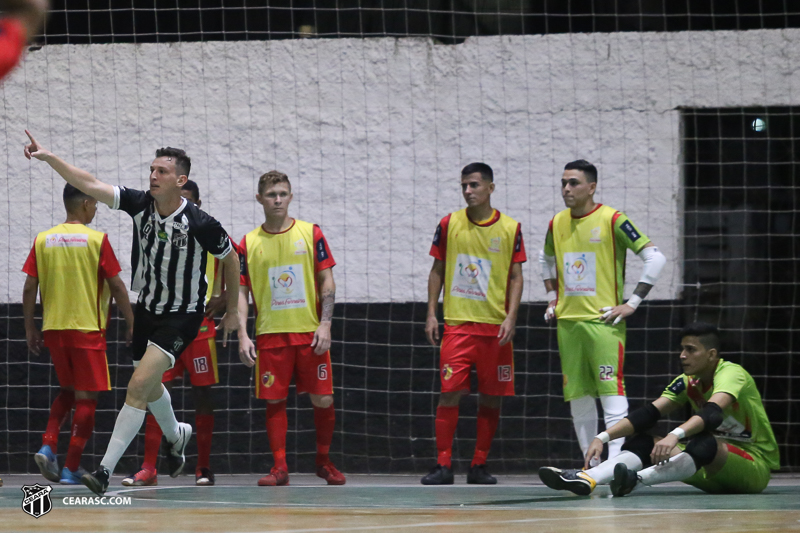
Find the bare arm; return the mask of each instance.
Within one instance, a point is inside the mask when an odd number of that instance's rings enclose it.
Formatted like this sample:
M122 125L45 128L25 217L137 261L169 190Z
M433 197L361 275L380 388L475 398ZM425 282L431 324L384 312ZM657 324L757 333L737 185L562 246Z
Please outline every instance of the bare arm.
M679 442L679 437L670 432L667 436L656 443L651 454L651 459L654 465L668 461L671 455L673 450ZM699 415L693 415L685 422L678 427L684 432L685 438L699 434L705 429L705 422ZM717 404L721 409L725 409L735 402L735 398L728 393L720 392L712 395L708 402Z
M635 431L633 426L629 419L625 417L613 426L605 431L609 436L609 440L616 440L616 439L633 435ZM680 407L680 404L672 401L667 398L662 396L655 400L653 404L658 410L662 417L674 411ZM595 458L599 459L603 451L603 442L599 439L595 437L590 444L586 454L585 463L585 468L588 469L591 459Z
M102 182L89 173L70 164L65 162L57 156L46 149L34 139L32 135L26 130L31 143L25 146L24 153L28 159L35 158L46 162L66 181L86 194L107 205L111 206L114 202L114 188L110 185Z
M226 306L226 313L222 318L217 329L223 329L223 346L227 347L227 340L230 333L236 332L240 329L239 306L239 294L233 290L227 291ZM227 287L236 287L239 283L240 269L239 258L235 250L231 250L231 252L221 260L221 266L224 272L225 283Z
M335 284L331 267L318 272L316 275L316 282L320 289L322 310L321 311L320 323L315 333L311 346L315 348L314 354L321 355L327 352L331 344L331 336L330 331L335 301Z
M249 310L249 302L248 302L250 291L249 287L240 285L238 293L229 288L228 292L234 292L238 294L238 305L239 327L238 331L239 345L239 355L241 362L248 367L252 367L255 364L257 357L255 346L247 333L247 321Z
M37 327L35 323L34 316L39 284L38 278L28 275L25 282L23 290L23 312L27 343L30 352L40 356L43 340L42 334Z
M436 314L438 307L438 299L443 287L445 270L445 262L435 258L429 275L428 286L428 309L425 329L427 338L432 345L437 345L439 340L438 321Z
M515 328L524 284L521 263L514 263L511 268L509 280L508 295L508 311L507 316L501 325L498 335L500 339L499 344L501 346L513 340L515 333Z
M126 332L126 345L130 345L132 338L134 319L133 311L130 302L126 286L119 276L119 274L107 279L111 294L126 322L127 327Z
M219 266L216 270L213 285L213 290L206 307L205 316L208 318L212 318L220 312L221 312L227 307L227 296L224 277L225 267L221 262Z

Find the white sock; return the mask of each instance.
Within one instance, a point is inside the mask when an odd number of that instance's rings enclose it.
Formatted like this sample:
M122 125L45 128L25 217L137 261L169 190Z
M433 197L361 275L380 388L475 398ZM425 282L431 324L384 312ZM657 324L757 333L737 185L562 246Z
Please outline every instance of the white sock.
M642 463L639 457L635 454L629 451L622 451L613 458L606 461L597 466L583 472L591 477L598 485L607 484L614 478L614 468L616 464L623 463L631 470L639 472L642 468Z
M124 404L118 415L106 452L101 462L101 466L104 467L112 474L119 460L127 449L129 445L136 436L142 425L145 419L146 411L132 407L127 404Z
M600 399L604 414L605 428L607 430L614 425L627 416L628 412L628 402L626 396L601 396ZM623 438L608 442L608 458L611 459L618 455L624 442Z
M585 457L589 446L591 442L597 433L597 412L595 398L589 396L585 396L580 398L570 401L570 408L574 426L582 453L582 457Z
M168 390L162 385L163 394L158 400L148 403L148 408L155 418L168 442L173 443L179 438L178 427L178 422L175 416L171 403L171 397Z
M649 486L675 481L682 481L688 478L697 472L697 468L692 457L688 454L683 452L671 458L668 463L652 466L639 472L642 484Z

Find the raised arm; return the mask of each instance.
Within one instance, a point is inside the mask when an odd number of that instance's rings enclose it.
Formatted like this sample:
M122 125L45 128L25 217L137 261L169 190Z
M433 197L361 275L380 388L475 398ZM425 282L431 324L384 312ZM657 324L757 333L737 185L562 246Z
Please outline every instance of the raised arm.
M126 345L129 346L132 339L134 320L134 314L129 299L127 288L119 275L115 275L107 280L111 294L126 322Z
M38 278L28 275L25 282L23 290L23 312L27 343L30 352L36 355L40 355L43 344L43 338L42 334L36 326L34 318L36 302L39 287Z
M114 205L114 188L110 185L102 182L89 173L64 161L37 142L29 131L25 131L31 142L23 148L25 156L29 159L34 158L46 162L66 181L86 194L107 205Z

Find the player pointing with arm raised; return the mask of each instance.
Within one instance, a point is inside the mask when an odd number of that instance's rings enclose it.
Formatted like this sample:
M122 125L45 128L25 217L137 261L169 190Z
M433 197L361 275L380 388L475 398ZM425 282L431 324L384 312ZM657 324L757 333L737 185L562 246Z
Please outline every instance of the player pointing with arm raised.
M567 163L561 181L561 191L567 209L560 212L550 222L540 259L548 302L545 320L558 319L557 336L563 376L565 400L569 402L574 425L582 453L586 453L592 436L597 433L597 413L595 399L600 396L606 427L610 427L627 415L628 408L623 373L626 336L625 318L633 314L658 278L666 260L654 245L623 213L602 204L595 203L593 198L597 185L597 169L584 159ZM629 248L644 261L644 271L632 297L626 302L622 303L626 252ZM609 445L609 458L618 453L621 443L612 441Z
M696 323L682 329L680 362L684 372L671 383L657 400L635 411L592 439L584 462L587 469L592 459L599 459L606 441L626 437L621 453L596 467L581 471L545 467L539 470L540 479L550 488L568 490L580 495L589 495L597 484L610 484L613 496L624 496L640 485L650 486L673 481L681 481L710 493L761 493L768 484L771 470L779 470L779 450L753 377L739 365L721 359L719 355L719 333L712 324ZM688 403L695 414L664 437L655 437L648 433L660 418L681 408Z
M192 162L182 149L160 148L150 167L149 192L105 184L87 172L70 165L42 147L27 131L31 142L25 149L26 157L45 161L68 182L88 195L116 209L124 210L133 218L134 230L132 254L133 290L139 292L135 315L132 348L135 369L128 386L125 403L119 414L105 455L98 470L82 477L82 482L94 492L101 495L106 491L113 470L142 425L147 409L153 414L170 445L167 457L170 476L175 477L182 471L185 461L184 451L192 432L191 425L176 421L169 393L161 383L162 375L175 364L176 360L196 336L203 319L207 284L205 280L207 251L225 264L227 286L232 287L238 283L239 262L228 235L219 223L181 195L181 188L188 178ZM238 329L238 294L229 290L226 314L222 320L226 343L228 333Z
M335 297L335 286L332 270L335 263L319 226L289 217L288 209L293 197L289 177L277 171L270 171L259 178L257 200L264 208L265 222L245 236L240 243L241 267L239 348L241 361L249 367L256 365L256 397L267 400L266 425L275 467L257 482L259 486L287 485L286 440L287 425L286 398L294 375L297 394L308 393L313 406L317 437L316 474L330 485L344 485L346 480L329 459L329 451L334 431L335 417L330 356L331 335L330 331ZM249 296L251 292L256 310L256 346L248 337L246 329Z
M523 286L521 265L526 259L520 224L491 207L490 197L495 188L492 169L484 163L472 163L463 168L461 175L461 188L468 207L444 217L436 230L430 254L435 258L428 281L428 311L426 333L430 343L436 346L439 338L437 312L439 296L444 286L444 313L445 327L441 345L440 364L441 391L436 416L437 465L420 482L425 485L453 484L454 478L451 464L452 444L457 425L461 395L469 392L469 378L472 365L476 367L479 385L479 401L476 448L466 482L473 484L495 484L497 480L486 471L486 461L499 419L502 396L514 395L513 354L512 343Z

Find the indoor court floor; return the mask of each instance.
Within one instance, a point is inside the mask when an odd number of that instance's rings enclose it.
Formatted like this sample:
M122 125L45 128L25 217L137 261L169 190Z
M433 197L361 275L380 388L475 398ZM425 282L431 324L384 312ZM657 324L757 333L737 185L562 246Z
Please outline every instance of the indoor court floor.
M674 532L800 532L800 475L777 475L762 495L710 496L684 484L669 484L654 488L643 488L624 498L612 498L607 487L600 487L590 498L546 489L535 476L500 476L497 486L466 486L464 476L457 476L454 486L426 487L419 484L419 476L348 475L347 486L329 487L313 475L293 474L287 487L257 487L257 475L218 476L215 487L195 487L193 477L184 476L174 479L160 476L158 487L122 488L119 475L114 477L107 497L130 497L129 505L65 505L72 496L94 496L83 486L67 487L51 484L39 475L4 475L0 495L0 532L171 532L178 533L227 532L338 532L361 531L400 532L428 531L461 533L469 531L494 532L590 531L594 533L643 531ZM23 485L51 485L52 510L36 519L22 510Z

